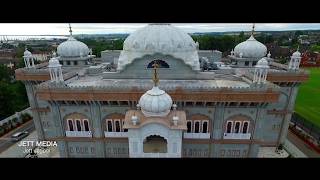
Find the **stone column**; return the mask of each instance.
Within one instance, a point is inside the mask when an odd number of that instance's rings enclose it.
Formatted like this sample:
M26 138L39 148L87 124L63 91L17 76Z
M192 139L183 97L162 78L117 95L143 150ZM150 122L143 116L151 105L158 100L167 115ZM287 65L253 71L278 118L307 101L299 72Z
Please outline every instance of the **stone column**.
M35 94L34 89L33 85L34 86L33 82L29 82L24 82L26 89L29 102L31 109L39 108L38 107L38 103ZM44 140L45 138L45 137L42 126L41 121L40 115L39 115L38 111L33 110L32 113L33 118L33 122L34 122L38 137L39 140Z
M291 88L291 92L289 97L287 109L286 109L288 112L285 116L283 121L280 133L279 144L282 144L286 140L288 131L289 125L294 109L296 97L298 92L298 88L300 88L296 85L292 87Z
M55 129L55 136L58 137L65 137L65 129L63 117L61 117L60 108L58 103L52 103L51 105L51 109L52 113L51 114L52 119L51 119L54 125ZM69 155L68 151L69 151L68 147L67 142L62 140L63 141L57 141L60 155L60 157L69 157Z
M218 140L216 139L221 139L222 135L224 132L223 125L224 119L224 114L225 108L223 104L220 104L216 106L213 116L214 117L211 125L212 127L213 125L211 134L212 138L213 139Z
M260 141L262 138L263 133L262 128L264 120L264 118L266 115L266 108L262 107L258 107L256 118L254 122L254 130L251 135L251 139L253 140ZM259 152L260 144L251 144L249 147L249 152L248 157L257 157Z
M93 137L101 139L104 138L104 132L102 127L101 118L102 120L101 114L101 110L100 105L96 102L92 102L90 103L91 119L90 117L91 124L91 128L93 131ZM100 140L95 142L96 153L96 157L106 157L105 153L105 145L104 141Z
M224 104L220 104L218 105L217 105L213 114L213 122L211 126L213 126L212 129L211 136L213 140L219 140L222 138L224 131L223 127L224 125L224 113L225 109ZM219 144L209 144L209 153L210 157L219 157L219 150L221 145Z

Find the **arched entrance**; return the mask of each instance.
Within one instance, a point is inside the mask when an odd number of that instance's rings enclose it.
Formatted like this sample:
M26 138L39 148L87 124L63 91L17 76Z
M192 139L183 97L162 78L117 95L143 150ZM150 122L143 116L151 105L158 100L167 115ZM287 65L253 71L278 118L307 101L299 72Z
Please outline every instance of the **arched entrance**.
M143 152L146 153L167 153L167 140L164 138L160 136L156 135L150 135L152 136L148 136L145 140L144 138L143 145Z

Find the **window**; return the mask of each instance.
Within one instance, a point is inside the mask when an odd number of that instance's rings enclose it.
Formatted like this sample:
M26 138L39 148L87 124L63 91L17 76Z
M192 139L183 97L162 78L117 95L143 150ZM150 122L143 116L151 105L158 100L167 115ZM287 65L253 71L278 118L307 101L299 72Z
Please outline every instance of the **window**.
M240 131L240 122L236 122L235 125L234 129L234 133L239 133Z
M78 65L78 61L74 61L74 65Z
M63 65L63 61L59 61L60 64Z
M196 122L195 123L195 130L194 128L195 133L199 133L200 131L200 122L198 121Z
M83 120L84 126L84 130L87 131L91 131L89 129L89 125L88 120Z
M202 131L203 133L207 133L208 123L207 121L204 121L202 125Z
M121 131L120 128L120 121L115 121L115 126L116 132L120 132Z
M81 129L81 121L80 120L76 120L76 123L77 131L81 131L82 127Z
M70 61L66 61L67 63L67 65L71 65Z
M164 61L162 60L155 60L153 61L148 64L147 68L153 68L153 64L155 63L155 61L158 61L157 62L159 66L159 68L169 68L169 65Z
M252 66L255 66L257 62L255 61L253 61L252 64Z
M107 128L108 132L112 132L113 131L112 124L112 120L107 120Z
M242 128L242 133L248 133L248 130L249 122L245 121Z
M74 131L73 122L73 121L69 119L68 121L69 131Z
M249 66L249 61L245 61L245 66Z
M192 123L193 122L189 121L187 123L187 133L191 133L192 129L191 131Z
M232 122L230 121L228 122L227 123L227 131L226 129L227 133L231 133L232 127Z

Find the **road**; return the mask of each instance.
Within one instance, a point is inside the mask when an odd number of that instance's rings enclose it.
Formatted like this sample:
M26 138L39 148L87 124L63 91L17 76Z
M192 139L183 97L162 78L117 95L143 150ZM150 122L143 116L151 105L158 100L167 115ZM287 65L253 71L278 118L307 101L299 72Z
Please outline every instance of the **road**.
M0 138L0 153L4 151L17 142L11 142L11 136L15 133L21 131L29 131L27 132L32 133L35 129L35 128L34 124L32 120L31 120L26 123L22 125L14 130L8 133Z
M293 144L308 157L312 157L316 158L315 157L319 158L320 156L320 154L318 153L302 140L294 134L289 130L288 129L288 133L287 137L289 141Z

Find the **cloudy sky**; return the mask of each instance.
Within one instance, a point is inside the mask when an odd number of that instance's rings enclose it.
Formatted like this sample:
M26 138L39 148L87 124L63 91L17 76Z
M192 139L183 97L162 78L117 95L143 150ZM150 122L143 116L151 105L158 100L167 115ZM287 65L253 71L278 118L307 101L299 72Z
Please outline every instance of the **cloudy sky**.
M4 23L0 23L0 35L68 35L68 23L53 23L49 24L44 23L32 24L33 23L28 24ZM74 34L97 34L120 33L130 33L148 24L126 23L73 23L71 24ZM171 23L174 25L189 33L198 32L215 32L238 31L250 31L253 24L245 23L242 24L238 23L175 23ZM269 31L292 30L316 29L320 29L320 23L291 23L287 24L283 23L256 23L256 31Z

